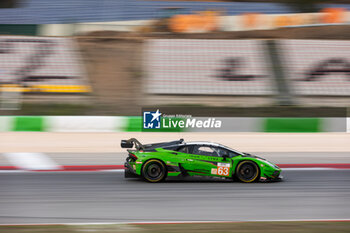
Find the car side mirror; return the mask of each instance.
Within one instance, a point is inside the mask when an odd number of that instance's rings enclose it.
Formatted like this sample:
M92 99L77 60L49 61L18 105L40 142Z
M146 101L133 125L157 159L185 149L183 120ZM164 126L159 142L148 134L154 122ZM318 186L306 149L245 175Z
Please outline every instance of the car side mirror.
M224 159L225 160L230 157L229 156L228 154L223 154L222 156Z

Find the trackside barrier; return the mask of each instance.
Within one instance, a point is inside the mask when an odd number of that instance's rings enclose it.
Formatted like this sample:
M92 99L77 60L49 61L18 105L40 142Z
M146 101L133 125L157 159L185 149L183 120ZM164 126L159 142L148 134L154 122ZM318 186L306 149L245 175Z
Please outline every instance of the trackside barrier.
M87 93L91 91L83 65L76 45L73 39L67 38L41 37L21 36L0 36L0 42L1 46L0 51L0 91L13 92L38 93Z
M219 40L191 39L152 39L147 41L145 51L146 93L156 95L168 94L177 95L234 96L256 96L275 97L278 103L282 105L290 105L296 97L308 97L323 96L330 97L339 96L350 97L350 56L348 52L350 41L330 40Z
M42 132L138 132L142 131L142 117L134 116L135 117L113 116L0 116L0 132L20 131L23 132L29 131ZM222 127L214 129L210 128L188 128L172 127L168 128L154 129L153 132L316 132L350 132L350 122L349 118L235 118L223 117L215 119L222 121Z

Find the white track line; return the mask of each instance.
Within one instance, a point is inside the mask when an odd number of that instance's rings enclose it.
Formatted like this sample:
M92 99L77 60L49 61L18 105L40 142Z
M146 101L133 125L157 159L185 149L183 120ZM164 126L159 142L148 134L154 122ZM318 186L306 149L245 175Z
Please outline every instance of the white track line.
M66 170L56 171L58 170L49 171L49 169L42 171L36 169L34 170L0 170L0 173L79 173L98 172L109 172L113 173L113 172L117 173L121 173L124 172L124 169L115 169L97 170L77 171L71 170L73 171ZM348 170L350 169L336 168L327 168L319 167L321 168L314 167L312 168L282 168L282 172L285 171L317 171L336 170Z
M65 225L69 226L86 225L110 225L131 224L189 224L194 223L192 224L203 223L232 223L253 222L294 222L298 221L303 222L338 222L350 221L350 218L345 218L347 219L281 219L259 220L246 220L224 221L145 221L139 222L135 221L121 222L101 222L79 223L60 223L32 224L0 224L0 226L35 226L39 225L43 226L48 225Z
M66 170L58 171L40 171L22 170L0 170L0 173L81 173L98 172L107 172L114 173L112 172L119 173L124 172L124 169L117 169L113 170L100 170L82 171L70 171Z
M291 171L306 170L312 170L310 171L315 170L346 170L344 169L338 168L334 168L318 167L313 167L311 168L282 168L282 171Z
M17 170L0 170L0 173L22 173L29 172L31 171Z

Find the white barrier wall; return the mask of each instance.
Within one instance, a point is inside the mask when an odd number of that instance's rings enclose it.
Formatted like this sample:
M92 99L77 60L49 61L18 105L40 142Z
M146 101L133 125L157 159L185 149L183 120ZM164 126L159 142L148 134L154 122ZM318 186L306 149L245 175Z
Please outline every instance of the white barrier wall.
M143 131L142 126L142 116L136 116L132 117L124 116L0 116L0 132L21 131L54 132L139 132ZM191 127L178 129L177 132L316 132L350 132L350 118L289 118L270 118L248 117L215 117L215 121L221 121L220 128ZM205 121L211 118L199 117L198 116L197 120ZM167 131L165 127L159 129L162 133Z
M46 123L47 131L52 132L113 132L120 131L123 126L127 124L127 117L99 116L83 116L85 117L77 116L53 116L51 117L46 117Z
M4 132L11 131L13 126L14 126L14 122L13 124L14 118L10 116L1 116L0 119L0 132Z

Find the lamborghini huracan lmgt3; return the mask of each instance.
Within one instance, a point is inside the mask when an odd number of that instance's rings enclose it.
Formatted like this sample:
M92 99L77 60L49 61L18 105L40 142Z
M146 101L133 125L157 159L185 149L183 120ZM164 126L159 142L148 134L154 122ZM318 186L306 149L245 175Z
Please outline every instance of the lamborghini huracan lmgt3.
M246 183L255 182L260 180L269 181L281 180L281 169L274 164L262 158L246 153L240 152L216 143L206 142L186 142L182 139L176 141L148 144L143 145L135 138L121 141L121 148L135 148L134 150L128 149L128 156L125 163L125 178L141 177L148 182L160 182L171 176L199 176L222 177Z

